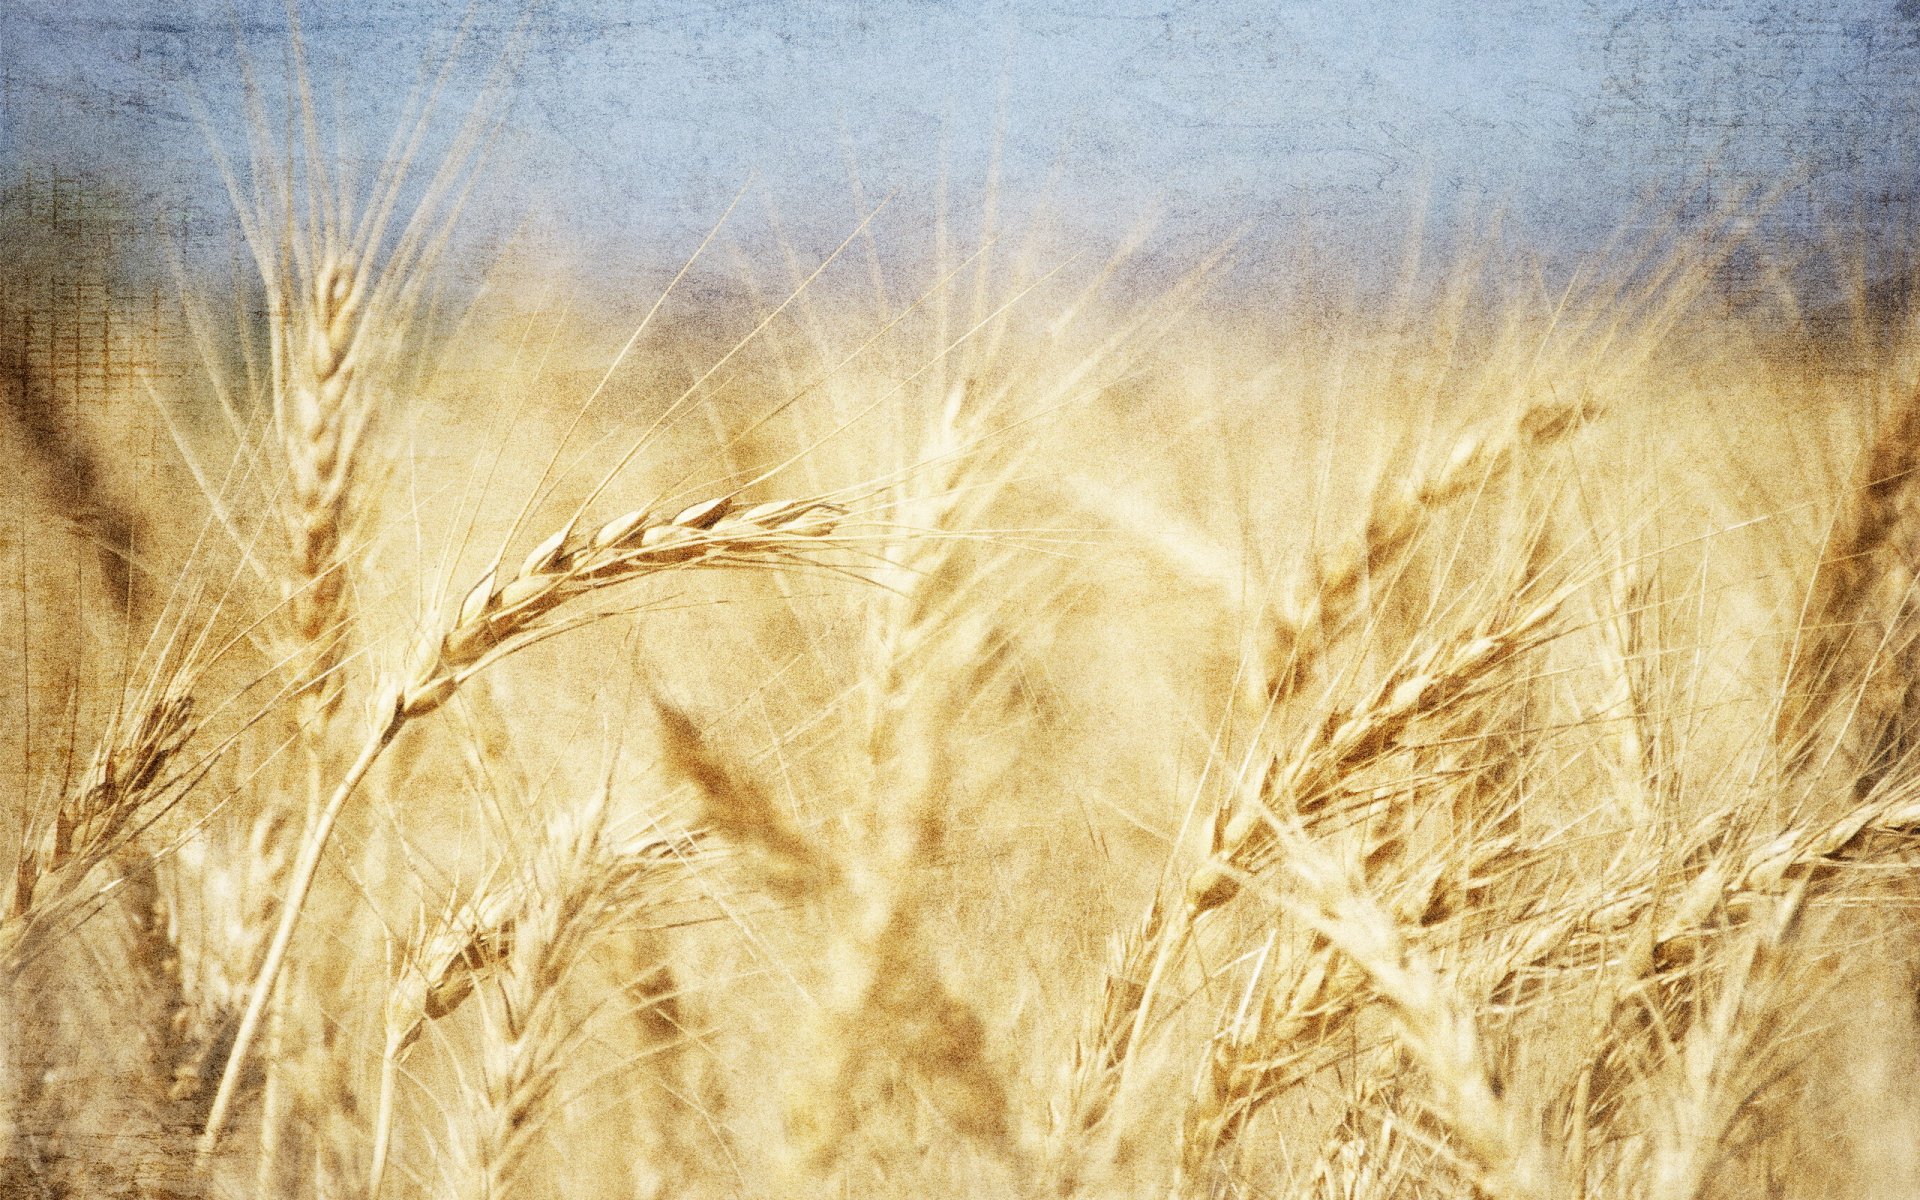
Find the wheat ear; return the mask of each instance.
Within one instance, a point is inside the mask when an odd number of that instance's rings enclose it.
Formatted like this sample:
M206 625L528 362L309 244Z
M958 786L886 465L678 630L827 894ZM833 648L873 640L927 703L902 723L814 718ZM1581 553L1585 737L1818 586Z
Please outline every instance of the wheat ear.
M343 670L352 615L348 601L348 534L359 515L356 486L360 443L373 411L357 381L363 327L368 323L362 273L328 255L316 265L301 302L286 305L297 316L285 329L291 377L275 387L275 417L288 476L288 494L281 506L287 546L279 635L295 682L305 773L304 821L311 823L325 797L324 778L330 735L346 693ZM292 1069L278 1051L267 1058L259 1105L260 1143L256 1166L256 1190L266 1194L280 1187L281 1135L288 1118L283 1076ZM268 1017L270 1037L277 1043L303 1021L277 996ZM277 822L271 809L258 819Z
M428 990L429 1003L443 1013L458 1004L465 990L448 991L443 982L454 972L468 977L491 971L498 975L505 1011L501 1026L490 1025L484 1061L486 1081L477 1151L481 1197L513 1196L528 1152L547 1114L563 1055L575 1034L562 1026L561 992L600 936L653 904L687 847L684 839L653 840L630 846L615 846L607 834L609 795L604 787L581 811L563 814L548 830L546 841L518 882L519 902L491 929L479 930L464 952L441 967L442 987Z
M49 912L74 895L89 872L119 849L139 818L187 781L170 769L193 731L191 699L164 695L142 708L132 720L118 719L87 774L85 783L60 801L49 828L30 834L16 862L9 906L0 916L0 968L17 969Z
M300 376L289 390L281 418L281 436L289 469L291 494L286 519L292 571L286 586L290 631L300 654L298 674L302 697L318 717L329 716L338 709L343 691L339 676L348 624L346 538L355 517L350 508L361 440L372 412L355 385L364 296L359 274L346 265L328 258L316 269L306 304L304 353L298 356Z
M1878 585L1887 566L1890 543L1902 524L1902 500L1920 463L1920 391L1903 399L1878 427L1859 470L1859 477L1831 527L1788 658L1773 733L1789 771L1803 770L1813 757L1817 733L1845 697L1867 687L1881 649L1870 631L1873 606L1884 599ZM1871 724L1889 713L1855 712L1849 727ZM1892 597L1896 609L1910 598Z
M1356 537L1317 558L1273 620L1263 703L1274 704L1297 694L1332 645L1358 618L1369 583L1388 580L1413 547L1420 532L1434 512L1502 476L1522 450L1534 451L1571 435L1597 416L1597 407L1589 402L1552 400L1530 405L1511 425L1496 432L1475 431L1462 435L1436 467L1408 481L1383 485L1371 501L1364 526Z
M1053 1133L1060 1142L1052 1169L1060 1194L1076 1191L1084 1153L1082 1142L1108 1118L1117 1097L1118 1086L1137 1019L1150 1002L1149 988L1154 981L1153 967L1167 927L1168 907L1156 892L1138 924L1112 940L1110 959L1116 966L1103 977L1101 1002L1088 1026L1073 1045L1067 1065L1066 1102L1052 1115Z
M546 930L543 906L560 902L550 893L555 881L526 870L495 879L409 946L384 1005L385 1040L367 1195L379 1196L389 1158L397 1072L429 1023L457 1012L479 983L511 971L523 929ZM647 906L696 852L696 840L688 835L617 844L598 828L603 800L584 818L583 830L567 840L559 878L571 890L562 907L570 919L601 927L611 913L631 913Z
M1313 1056L1349 1031L1374 997L1365 975L1324 936L1316 934L1306 948L1275 967L1271 951L1263 951L1234 1019L1214 1037L1198 1091L1183 1120L1181 1169L1184 1176L1195 1176L1234 1141L1262 1109L1325 1064ZM1396 882L1391 891L1376 883L1367 889L1410 936L1425 937L1460 912L1463 891L1482 887L1521 857L1518 840L1510 837L1458 848ZM1373 844L1360 858L1369 877L1384 873L1385 860L1402 850L1390 839ZM1462 877L1470 882L1467 890L1457 886Z
M1808 937L1805 923L1807 890L1803 885L1773 899L1736 950L1710 1008L1688 1030L1672 1056L1678 1103L1667 1106L1650 1139L1656 1147L1650 1158L1648 1195L1656 1200L1694 1200L1710 1187L1738 1120L1759 1101L1763 1093L1793 1071L1800 1053L1787 1036L1796 993L1803 997L1820 989L1808 975L1808 956L1788 953Z
M1401 745L1416 723L1456 709L1500 683L1499 668L1552 638L1551 620L1570 593L1564 588L1510 620L1486 622L1470 635L1427 645L1386 677L1367 700L1347 711L1336 711L1290 754L1272 759L1251 803L1241 802L1224 811L1215 826L1212 859L1188 880L1188 906L1194 917L1221 906L1238 893L1241 879L1259 870L1271 845L1271 813L1279 812L1311 822L1335 812L1349 796L1342 783L1358 770Z
M863 1121L862 1100L889 1086L895 1070L957 1130L1021 1174L1026 1164L1008 1093L976 1004L949 984L927 930L935 893L925 875L946 832L953 785L953 755L939 723L958 710L951 676L936 669L941 654L954 654L958 638L983 636L979 618L992 611L985 578L957 561L955 532L970 525L1005 483L1007 468L972 452L984 415L1003 396L981 402L970 380L950 388L940 419L920 448L925 470L912 473L896 495L902 522L943 535L910 539L893 546L877 571L890 590L874 595L882 607L869 627L873 637L870 716L866 732L868 776L858 849L838 865L828 899L835 908L835 932L827 951L837 978L821 1014L817 1056L787 1099L794 1144L785 1165L793 1188L821 1186L818 1177L835 1166Z
M724 761L695 721L684 711L656 697L664 764L669 770L693 784L700 800L699 826L755 853L765 885L774 893L790 899L814 897L841 884L840 866L828 853L789 821L772 795L756 780Z
M1483 1192L1495 1198L1535 1197L1546 1194L1541 1148L1519 1134L1516 1116L1491 1084L1477 1029L1462 1000L1435 969L1407 943L1397 922L1357 879L1290 818L1270 814L1269 824L1282 857L1286 879L1273 897L1313 927L1365 974L1373 992L1387 1005L1402 1045L1423 1068L1435 1093L1437 1115L1448 1126Z
M1920 803L1909 789L1897 789L1839 819L1793 828L1775 837L1715 854L1675 895L1667 896L1655 881L1610 889L1611 902L1591 913L1576 934L1606 936L1639 926L1628 951L1612 967L1612 1002L1601 1021L1602 1037L1580 1071L1572 1120L1599 1121L1611 1115L1621 1099L1621 1090L1641 1037L1674 1037L1686 1020L1680 989L1719 943L1782 896L1817 898L1844 872L1873 857L1885 846L1909 846L1920 836ZM1557 956L1581 953L1585 937L1576 936L1553 948Z

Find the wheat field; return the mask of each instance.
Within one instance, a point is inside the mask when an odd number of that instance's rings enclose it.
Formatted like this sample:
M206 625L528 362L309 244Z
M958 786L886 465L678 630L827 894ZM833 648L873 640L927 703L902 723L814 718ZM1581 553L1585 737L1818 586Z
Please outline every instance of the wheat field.
M726 255L729 209L671 273L607 304L575 305L553 248L511 239L478 264L453 236L500 117L477 109L426 157L404 127L379 172L348 171L307 102L225 154L236 264L178 273L179 362L77 405L27 345L6 345L0 449L16 502L0 534L5 771L0 1194L9 1197L1900 1197L1920 1194L1920 942L1912 933L1920 785L1915 753L1920 342L1845 253L1816 247L1846 284L1730 302L1723 284L1758 200L1707 219L1653 221L1563 278L1495 229L1464 250L1393 249L1387 287L1342 279L1337 261L1145 263L1135 243L1068 253L1049 224L960 223L908 196L870 205L825 249ZM1235 299L1248 270L1269 281L1259 306Z

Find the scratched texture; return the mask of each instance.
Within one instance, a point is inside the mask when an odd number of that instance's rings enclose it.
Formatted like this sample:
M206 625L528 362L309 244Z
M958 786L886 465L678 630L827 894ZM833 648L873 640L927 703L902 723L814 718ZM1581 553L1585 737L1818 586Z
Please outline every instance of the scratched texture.
M1813 324L1857 293L1886 321L1905 314L1913 223L1920 218L1920 0L1144 0L969 3L938 0L529 0L522 4L301 0L294 5L326 134L342 162L370 176L412 94L448 62L440 104L452 114L496 93L507 100L486 164L445 260L452 309L485 292L508 312L546 304L545 277L574 288L581 345L552 371L555 395L590 390L631 321L739 193L752 213L713 258L762 266L819 258L888 195L899 198L880 222L920 279L946 232L1045 225L1048 250L1099 257L1143 227L1142 278L1164 283L1232 237L1238 249L1215 294L1258 310L1278 273L1328 271L1361 295L1390 284L1412 241L1432 260L1463 252L1494 227L1554 279L1642 234L1718 228L1732 210L1753 228L1712 270L1726 311L1793 290ZM53 565L21 566L0 631L50 683L5 676L0 759L24 763L113 703L126 647L99 636L79 665L65 662L63 602L101 596L130 630L169 602L161 589L141 599L133 571L163 524L202 496L172 448L205 432L165 428L156 399L187 424L216 412L201 361L222 358L238 376L256 346L196 338L178 297L219 296L236 328L261 324L217 162L246 154L250 77L284 122L290 14L275 0L0 0L0 446L0 569L40 554ZM103 1181L145 1174L152 1196L196 1195L178 1129L162 1149L119 1137L111 1081L71 1081L77 1136L99 1139ZM737 334L761 299L721 267L678 292ZM428 421L404 448L423 473L475 461L477 434ZM688 361L712 361L713 331L669 314L664 338ZM8 709L36 686L57 697L44 718ZM421 161L445 151L455 121L430 125ZM37 1192L0 1168L0 1200ZM27 1081L36 1093L64 1085L51 1066ZM139 1070L141 1046L106 1056Z

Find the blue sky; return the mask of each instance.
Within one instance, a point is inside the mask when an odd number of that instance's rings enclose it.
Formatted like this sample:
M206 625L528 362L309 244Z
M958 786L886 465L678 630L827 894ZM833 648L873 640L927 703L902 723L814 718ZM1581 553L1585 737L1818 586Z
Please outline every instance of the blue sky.
M1647 188L1673 193L1711 171L1714 188L1802 173L1810 180L1790 212L1812 222L1912 189L1920 24L1891 1L1729 0L1650 4L1611 0L1360 0L1340 4L1081 0L1020 4L928 0L690 3L558 0L522 6L488 5L470 15L468 79L510 45L517 84L498 176L484 200L500 216L536 211L575 236L624 254L680 253L750 174L796 227L826 236L851 224L850 162L870 193L930 197L944 168L960 197L976 194L998 144L1007 205L1014 212L1051 177L1071 225L1110 237L1152 210L1168 247L1191 252L1235 228L1276 244L1309 229L1365 247L1391 239L1418 207L1431 210L1430 231L1497 204L1538 245L1578 252L1639 213ZM196 93L215 114L215 136L238 145L236 41L274 74L287 25L281 4L73 0L4 0L0 13L0 145L11 168L118 174L177 203L217 210L202 130L187 116ZM464 12L457 4L301 4L316 73L355 141L376 151L423 59L443 50Z

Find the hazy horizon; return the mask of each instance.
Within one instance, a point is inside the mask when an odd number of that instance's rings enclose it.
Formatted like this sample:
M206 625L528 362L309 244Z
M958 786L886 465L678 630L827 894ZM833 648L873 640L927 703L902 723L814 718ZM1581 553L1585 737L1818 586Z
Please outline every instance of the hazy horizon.
M1730 195L1792 183L1774 215L1801 236L1830 224L1898 227L1909 213L1919 24L1892 0L1841 18L1815 3L1723 0L1647 12L1613 0L1341 6L1228 4L639 4L562 0L497 11L402 3L297 9L321 104L350 151L378 161L410 88L443 59L466 22L444 109L470 104L486 71L505 67L511 106L472 217L481 230L533 222L612 273L679 261L743 185L803 243L837 241L885 193L916 214L933 212L945 177L954 226L965 235L989 186L1013 229L1047 195L1070 235L1108 243L1151 218L1154 252L1188 260L1235 233L1257 254L1310 239L1384 262L1413 221L1439 250L1497 210L1525 246L1550 256L1587 254L1620 228L1689 199L1702 211ZM106 182L211 231L232 225L208 147L244 152L241 61L251 61L269 97L285 87L288 17L281 5L11 1L1 18L0 143L11 179L38 173Z

